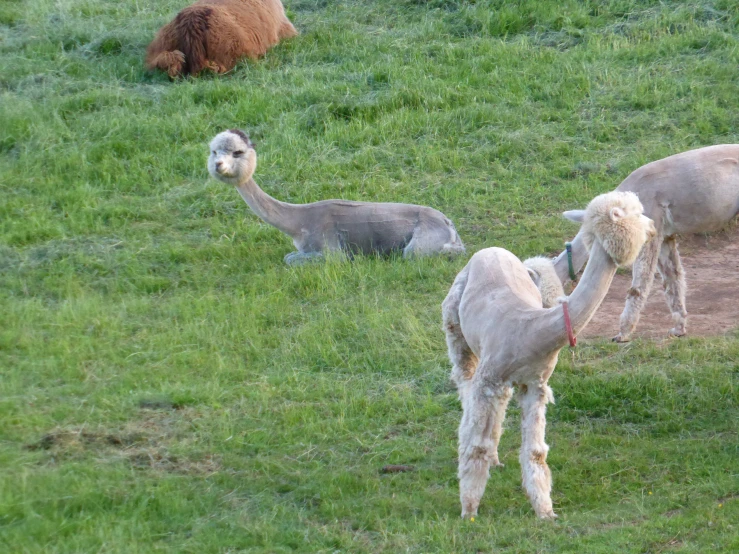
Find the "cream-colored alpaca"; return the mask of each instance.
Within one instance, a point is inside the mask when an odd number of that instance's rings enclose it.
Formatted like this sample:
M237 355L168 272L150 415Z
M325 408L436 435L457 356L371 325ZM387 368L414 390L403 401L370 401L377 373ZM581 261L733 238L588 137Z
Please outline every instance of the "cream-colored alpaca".
M463 410L459 433L459 474L462 517L475 516L489 476L489 467L500 465L497 450L506 408L515 385L522 412L522 444L520 455L524 487L537 515L542 518L555 518L550 495L551 477L546 461L548 449L544 439L546 404L554 400L547 382L556 364L559 352L568 342L563 305L559 304L549 309L542 308L542 298L523 263L508 251L500 248L489 248L476 253L456 278L442 306L449 356L453 366L451 377L457 386ZM580 282L567 301L575 335L586 326L606 294L618 266L632 264L645 242L656 233L652 221L643 215L643 207L633 193L613 192L594 198L587 207L581 231L585 246L590 249L590 260Z
M675 325L669 331L670 336L682 336L686 334L687 311L685 301L686 288L685 275L677 248L676 235L714 232L726 226L739 212L739 144L724 144L688 151L647 164L634 171L617 187L616 191L631 191L637 194L644 207L644 213L654 221L658 236L644 248L633 265L632 274L632 285L627 294L626 303L620 319L620 332L612 339L617 342L628 342L638 323L640 313L645 305L652 286L656 269L661 274L667 303ZM573 269L577 273L586 262L588 255L581 232L572 240ZM561 283L569 280L567 255L565 251L553 261Z
M271 197L258 187L252 177L256 167L257 154L247 134L235 129L220 133L211 141L208 168L211 175L221 181L235 186L240 194L256 215L290 236L298 251L285 256L285 262L291 266L322 258L325 252L364 253L388 253L394 251L402 252L404 257L424 256L436 254L458 255L466 250L451 220L438 211L429 207L409 204L356 202L343 200L327 200L306 204L288 204Z
M543 256L529 258L523 262L532 280L540 292L542 299L542 307L547 308L555 306L560 298L565 295L563 287L555 269L553 261Z

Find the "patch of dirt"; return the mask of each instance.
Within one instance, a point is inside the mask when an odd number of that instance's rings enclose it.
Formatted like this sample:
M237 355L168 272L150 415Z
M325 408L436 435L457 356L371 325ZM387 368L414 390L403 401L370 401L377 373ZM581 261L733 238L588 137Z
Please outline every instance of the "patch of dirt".
M192 413L182 418L179 410L177 415L143 410L141 419L127 424L119 430L60 429L47 433L39 441L26 445L27 450L47 452L49 464L61 460L87 457L92 453L97 460L114 462L123 459L136 469L161 471L171 473L198 474L213 474L221 468L215 456L209 455L191 457L179 456L170 452L170 448L175 442L182 443L192 440L192 432L188 428Z
M739 303L736 299L739 288L739 226L711 236L699 235L679 239L679 250L686 273L687 288L688 336L712 336L724 334L739 327ZM631 272L619 272L615 277L609 292L595 315L582 334L582 338L613 337L619 332L619 318L624 306L627 291L631 284ZM673 326L671 316L666 304L659 275L657 275L645 309L641 313L640 321L632 338L667 338L669 329Z

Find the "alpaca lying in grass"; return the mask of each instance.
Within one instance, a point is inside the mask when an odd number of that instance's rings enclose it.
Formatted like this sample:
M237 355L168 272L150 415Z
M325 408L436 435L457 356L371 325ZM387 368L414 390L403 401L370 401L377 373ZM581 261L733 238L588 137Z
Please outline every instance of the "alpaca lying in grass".
M654 221L658 235L644 247L634 264L632 272L632 285L627 294L625 306L620 319L620 332L612 339L617 342L628 342L637 325L641 310L645 307L657 269L662 276L666 301L672 315L674 326L668 333L672 336L684 336L687 332L687 312L685 302L686 285L684 272L677 247L676 235L714 232L720 230L739 214L739 144L724 144L687 151L645 165L634 171L617 187L616 191L630 191L637 194L644 207L644 213ZM573 269L576 273L586 262L588 254L582 239L582 229L572 242ZM569 280L567 255L564 251L553 261L561 283ZM577 212L566 212L572 217Z
M145 63L148 70L159 69L166 71L170 77L191 74L196 75L206 67L220 74L234 67L239 58L246 56L253 59L263 56L270 47L275 45L282 39L293 37L298 33L286 16L280 0L200 0L178 12L174 20L162 27L148 48Z
M571 315L571 330L575 335L587 325L605 296L618 266L632 264L647 240L655 234L654 222L643 215L643 208L636 195L629 192L613 192L593 198L585 211L581 232L584 246L590 251L590 260L578 285L570 296L550 309L542 308L542 297L523 263L511 253L501 248L487 248L476 253L456 278L441 308L449 355L453 366L451 377L457 386L463 410L459 433L459 472L462 518L475 516L489 476L489 466L500 466L497 449L505 413L514 385L518 390L523 437L520 455L524 488L539 518L555 518L551 498L551 474L546 462L548 447L544 441L546 404L553 401L552 392L547 383L555 367L560 350L568 344L567 312Z
M256 168L257 154L248 136L242 131L235 129L220 133L210 143L211 153L208 162L208 170L214 178L234 186L249 206L261 219L292 237L298 251L285 255L285 262L291 266L322 258L325 252L366 253L388 253L401 250L404 257L422 256L440 253L452 255L464 253L465 248L452 222L440 212L429 207L408 204L359 202L342 200L327 200L306 204L290 204L278 201L264 192L252 178Z

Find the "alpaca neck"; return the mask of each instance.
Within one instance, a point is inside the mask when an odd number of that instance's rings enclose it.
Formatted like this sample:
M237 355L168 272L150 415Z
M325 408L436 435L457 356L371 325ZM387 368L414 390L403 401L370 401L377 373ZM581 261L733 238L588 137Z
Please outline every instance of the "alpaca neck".
M589 322L604 299L610 287L617 268L616 264L603 248L599 242L595 241L591 249L589 260L581 279L568 300L573 330L577 334L582 331Z
M248 179L236 185L238 192L255 214L267 223L275 227L286 234L293 236L300 231L300 227L295 220L295 213L297 206L291 204L280 202L263 191L250 176Z
M597 240L592 246L588 263L580 281L568 299L568 304L572 327L575 336L581 332L590 321L606 295L616 272L617 266ZM568 341L564 318L564 310L560 304L544 312L538 325L539 331L536 338L536 348L540 351L558 350L567 345Z
M582 232L579 232L571 242L572 248L572 263L574 272L576 275L588 260L588 252L584 242ZM554 267L560 282L565 283L570 280L567 251L565 250L553 261Z

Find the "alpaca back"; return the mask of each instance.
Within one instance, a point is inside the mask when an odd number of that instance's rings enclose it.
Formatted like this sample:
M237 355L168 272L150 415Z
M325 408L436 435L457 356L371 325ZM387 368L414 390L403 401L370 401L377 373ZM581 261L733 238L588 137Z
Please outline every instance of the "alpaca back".
M297 32L286 16L280 0L200 0L181 11L173 21L162 27L147 51L146 64L147 69L164 69L173 77L180 74L196 74L207 67L219 72L225 72L233 68L239 58L245 56L255 59L265 54L270 47L278 43L280 39L295 36Z

